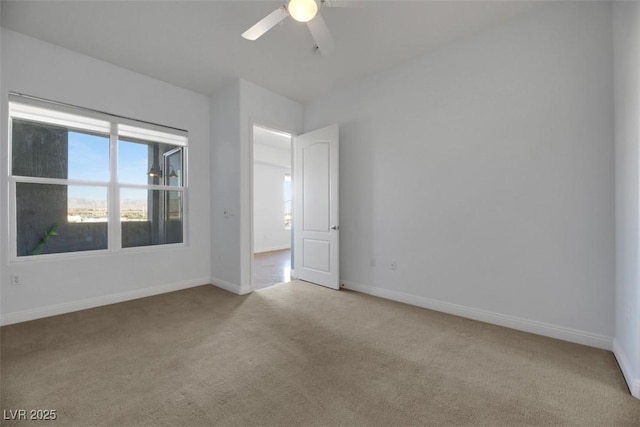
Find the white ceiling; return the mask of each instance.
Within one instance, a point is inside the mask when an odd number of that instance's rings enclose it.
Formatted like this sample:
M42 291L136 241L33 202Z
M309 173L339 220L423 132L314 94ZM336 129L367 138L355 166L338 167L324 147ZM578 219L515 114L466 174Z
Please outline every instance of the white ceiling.
M240 36L242 32L284 3L280 1L189 1L185 0L123 1L15 1L1 0L1 26L44 40L173 84L205 94L212 94L219 88L240 77L301 102L309 101L327 92L420 55L430 50L531 12L542 4L535 1L378 1L375 7L347 8L322 8L321 12L335 40L336 48L330 55L322 56L313 50L314 42L306 26L289 18L256 41L250 42ZM372 3L367 1L351 3Z

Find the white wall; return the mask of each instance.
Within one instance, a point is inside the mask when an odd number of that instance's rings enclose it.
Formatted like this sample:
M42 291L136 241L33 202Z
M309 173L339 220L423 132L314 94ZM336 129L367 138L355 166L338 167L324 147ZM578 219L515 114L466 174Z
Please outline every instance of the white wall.
M0 211L2 259L2 272L0 276L2 291L2 323L9 323L133 298L201 284L209 283L210 276L209 131L209 101L206 97L8 30L2 29L2 68L1 72L2 110L1 152L4 160L8 152L6 99L8 91L13 91L142 120L185 129L189 132L189 164L188 247L175 249L157 248L141 251L103 255L69 257L63 260L32 260L10 264L7 251L8 220L6 208ZM0 167L2 205L8 203L7 187L8 161L2 161ZM9 280L10 274L19 274L23 285L11 287Z
M261 137L260 134L256 137L254 132L254 141L259 141L254 143L253 149L254 157L254 163L269 164L273 166L282 167L287 169L291 169L291 150L289 149L277 148L272 146L264 145L263 143L259 142ZM286 137L281 137L282 140L291 139Z
M297 135L302 129L302 105L247 81L240 79L212 96L211 104L212 160L212 283L235 293L244 294L251 291L251 266L252 262L251 237L252 164L251 160L252 140L252 129L255 124ZM224 207L232 208L225 219Z
M283 184L285 173L291 173L291 169L266 164L256 163L254 169L254 253L286 249L291 248L291 231L284 228L284 203Z
M640 278L638 269L640 217L639 207L640 177L639 159L640 129L640 2L615 2L614 7L615 87L615 137L616 197L616 309L614 351L633 395L640 399Z
M254 253L286 249L291 248L291 231L284 228L284 193L283 189L285 173L291 175L291 151L263 145L259 136L254 133L253 156L254 160L253 177L253 243Z
M219 91L211 97L211 207L211 242L212 246L211 271L212 276L211 283L237 293L239 288L240 278L240 223L239 219L240 205L240 100L239 81L237 81Z
M610 349L614 328L614 192L612 31L610 3L575 2L549 5L532 15L451 45L305 105L305 131L336 123L340 123L341 211L341 276L344 284L353 289L511 327ZM392 262L397 262L397 271L389 269Z

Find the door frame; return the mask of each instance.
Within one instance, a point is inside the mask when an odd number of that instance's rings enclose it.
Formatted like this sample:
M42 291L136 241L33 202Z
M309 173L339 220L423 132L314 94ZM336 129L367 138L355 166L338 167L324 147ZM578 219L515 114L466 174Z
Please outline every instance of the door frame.
M283 133L290 135L290 162L292 178L293 179L293 175L295 156L295 139L297 135L295 131L287 130L277 125L265 124L264 122L250 119L249 139L249 210L249 272L250 292L255 291L254 278L254 250L255 246L254 237L254 161L254 127L259 127L276 132ZM292 196L292 211L293 219L295 222L295 182L293 180L294 190ZM295 277L294 265L291 262L291 279ZM293 239L291 239L291 254L293 254ZM290 233L293 237L293 226Z

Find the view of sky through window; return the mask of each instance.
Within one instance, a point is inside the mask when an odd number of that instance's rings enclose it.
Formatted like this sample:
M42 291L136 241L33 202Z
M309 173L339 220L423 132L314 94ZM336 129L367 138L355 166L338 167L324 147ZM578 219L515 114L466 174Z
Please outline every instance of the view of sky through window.
M118 144L118 178L119 182L130 184L135 184L146 185L148 182L149 161L148 144L137 143L120 140Z
M69 131L68 134L68 178L80 180L105 182L109 182L109 137Z
M68 179L80 180L107 184L110 178L109 165L110 160L109 137L105 136L69 131L68 136ZM107 221L108 202L106 186L101 185L74 185L68 187L69 222ZM148 184L148 170L149 166L148 153L149 148L147 144L124 141L120 140L118 144L118 181L122 183L144 185ZM122 210L127 212L123 220L146 219L146 206L148 194L146 189L128 189L121 189L120 197ZM135 215L131 214L134 210Z

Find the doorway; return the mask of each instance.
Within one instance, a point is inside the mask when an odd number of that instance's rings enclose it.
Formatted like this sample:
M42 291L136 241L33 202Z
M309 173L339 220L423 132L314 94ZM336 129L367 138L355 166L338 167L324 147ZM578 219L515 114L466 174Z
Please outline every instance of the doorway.
M289 281L291 277L293 192L292 183L292 134L258 125L253 125L253 151L252 174L253 180L252 239L253 243L252 278L252 288L256 290Z

